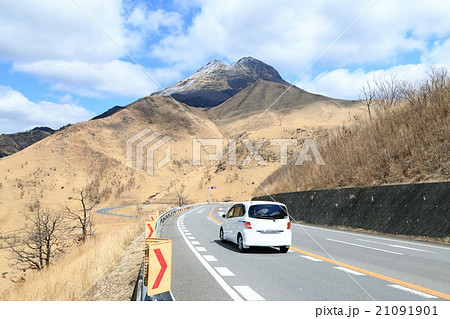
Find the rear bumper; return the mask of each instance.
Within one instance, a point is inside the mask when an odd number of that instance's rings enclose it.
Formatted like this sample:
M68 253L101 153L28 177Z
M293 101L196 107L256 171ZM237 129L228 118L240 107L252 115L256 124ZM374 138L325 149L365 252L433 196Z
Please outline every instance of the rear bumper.
M243 239L245 248L252 246L268 247L275 246L291 246L292 240L292 235L291 230L285 230L282 232L274 234L266 234L252 230L244 230L244 234Z

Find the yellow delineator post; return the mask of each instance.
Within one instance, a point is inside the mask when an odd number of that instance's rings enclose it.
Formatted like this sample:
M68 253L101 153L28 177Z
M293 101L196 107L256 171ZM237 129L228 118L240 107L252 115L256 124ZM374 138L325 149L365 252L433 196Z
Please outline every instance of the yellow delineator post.
M153 296L171 290L171 272L172 250L172 243L169 239L153 238L146 238L145 261L145 273L144 282L147 287L147 296Z
M155 220L155 222L158 218L160 214L159 210L157 210L155 211L151 213L150 212L149 219L151 220Z
M147 240L149 238L155 238L156 236L156 232L155 228L156 224L156 219L152 220L149 220L145 221L145 240Z

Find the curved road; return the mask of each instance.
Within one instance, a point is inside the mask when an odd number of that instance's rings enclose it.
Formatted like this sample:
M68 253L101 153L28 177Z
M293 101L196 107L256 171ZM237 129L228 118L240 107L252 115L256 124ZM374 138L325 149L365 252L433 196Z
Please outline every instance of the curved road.
M219 225L222 219L221 215L227 211L229 205L206 205L193 208L172 217L165 224L161 231L161 237L171 239L173 243L172 274L172 292L177 300L312 300L316 301L329 300L425 301L450 300L450 248L446 246L385 236L293 224L293 241L291 250L286 254L279 253L278 249L266 248L254 248L245 253L239 253L236 246L230 243L223 244L218 240Z

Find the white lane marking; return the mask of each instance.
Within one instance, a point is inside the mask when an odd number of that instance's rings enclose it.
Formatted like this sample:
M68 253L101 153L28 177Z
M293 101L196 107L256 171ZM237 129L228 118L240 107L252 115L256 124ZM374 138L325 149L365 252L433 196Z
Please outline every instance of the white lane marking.
M214 262L218 260L213 256L211 255L203 255L203 257L204 257L206 261L210 262Z
M229 276L236 276L226 267L214 267L214 268L222 277Z
M393 254L400 255L404 255L403 253L395 252L387 250L372 247L356 244L347 242L333 239L327 238L325 239L331 241L345 244L359 247L368 249L380 251Z
M365 235L360 233L348 231L340 230L336 230L319 227L312 226L303 224L294 224L292 225L300 228L304 227L306 228L310 228L323 231L334 232L336 233L349 235L369 238L390 241L415 245L424 246L430 248L442 249L446 250L450 250L450 248L439 245L434 245L426 244L410 241L406 241L397 239L385 238L380 236L370 235Z
M365 276L365 274L359 272L343 267L334 267L335 269L346 272L353 275L361 276Z
M187 236L191 236L192 234L189 232L185 232L186 237Z
M321 262L322 260L309 256L303 255L301 257L309 260L317 262Z
M246 300L251 301L264 301L265 299L253 290L251 287L247 286L233 286Z
M426 298L430 299L434 298L438 298L436 296L430 295L416 290L405 287L398 285L387 285L390 287L404 291L405 291L409 293L413 294Z
M197 241L192 241L190 242L194 245L198 245L201 244Z
M191 240L195 240L196 238L193 236L187 236L187 238Z
M208 251L205 249L207 248L202 247L195 247L196 250L200 252Z
M179 218L177 222L180 234L182 236L186 243L193 253L206 269L231 298L236 301L242 301L243 299L236 293L234 289L229 286L223 279L208 263L196 250L186 237L184 233L182 232L179 224L182 217L186 216L186 214L190 213L189 210L188 212L179 217Z
M389 246L391 247L405 249L417 251L431 253L435 254L435 252L432 252L420 249L409 247L398 245L389 244L385 243L381 243L376 241L367 240L363 239L356 239L359 241L368 242L383 245Z
M204 212L205 210L206 209L201 209L201 210L196 213L199 214L200 214Z

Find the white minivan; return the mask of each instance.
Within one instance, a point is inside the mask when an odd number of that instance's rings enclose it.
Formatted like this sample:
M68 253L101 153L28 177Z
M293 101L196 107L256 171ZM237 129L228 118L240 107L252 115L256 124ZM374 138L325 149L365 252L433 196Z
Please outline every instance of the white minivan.
M222 242L231 241L238 245L239 251L243 252L248 248L252 246L278 247L282 253L286 253L291 245L292 238L291 225L285 204L277 202L261 201L251 201L249 202L243 202L234 204L229 210L227 214L221 215L224 219L220 227L219 237Z

